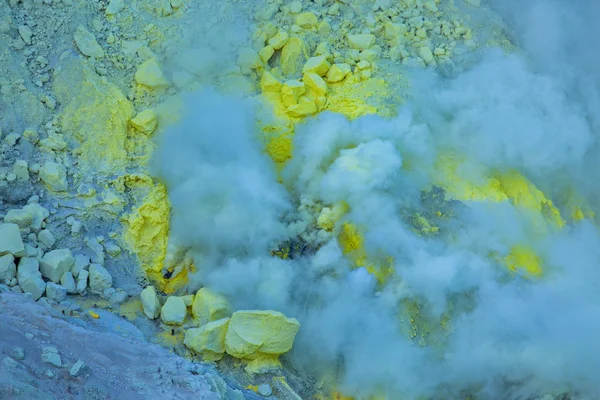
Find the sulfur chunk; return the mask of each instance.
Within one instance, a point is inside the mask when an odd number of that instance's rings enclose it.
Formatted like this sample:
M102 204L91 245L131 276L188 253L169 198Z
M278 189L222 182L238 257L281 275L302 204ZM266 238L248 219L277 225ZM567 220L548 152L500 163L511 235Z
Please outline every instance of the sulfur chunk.
M155 130L158 124L157 116L154 111L150 109L147 109L137 114L130 122L132 126L138 131L149 135Z
M260 50L258 54L260 58L263 63L267 63L269 60L273 55L275 50L272 46L268 45Z
M74 39L77 46L80 51L85 55L89 57L101 58L104 57L104 51L97 42L95 36L84 27L80 25L78 26L74 35Z
M105 11L106 16L107 15L115 15L119 13L124 7L125 5L123 0L111 0Z
M351 74L351 65L344 63L340 64L334 64L330 69L327 74L327 81L331 83L339 82L346 78L347 76Z
M430 63L434 62L434 57L432 52L429 47L425 46L424 46L419 49L419 55L423 61L427 64L432 64Z
M263 71L261 78L260 85L262 92L280 92L282 87L282 83L277 78L267 71Z
M187 312L187 308L184 301L181 297L172 296L167 299L161 310L160 316L162 321L166 324L171 325L180 325L184 322Z
M406 25L402 24L397 24L390 22L386 22L384 26L385 28L385 32L386 38L391 39L393 39L397 37L402 36L406 33L408 29Z
M368 49L363 51L362 51L359 56L359 60L364 61L366 61L372 63L380 58L379 53L374 50Z
M293 80L289 80L284 83L281 89L281 93L282 105L289 106L297 104L298 99L301 95L305 93L306 88L304 83Z
M163 73L159 65L155 59L151 58L138 66L135 74L135 78L136 82L140 85L155 89L167 87L169 85L165 78L164 79Z
M278 50L282 48L288 42L289 38L290 38L288 33L284 31L280 30L277 34L270 39L268 41L268 45L270 45L273 49Z
M287 111L290 116L297 118L301 118L306 116L315 114L318 110L317 111L317 106L314 101L310 100L308 101L304 101L297 104L292 105L287 108Z
M308 57L308 52L305 44L303 40L296 36L292 36L282 49L280 59L280 67L281 71L284 75L289 76L299 73Z
M328 87L327 89L327 84L319 75L315 73L309 72L304 75L303 80L307 87L313 90L314 93L318 96L323 96L327 93Z
M59 192L67 190L68 186L66 172L66 168L62 165L52 162L45 162L39 172L40 178L46 186L48 186L51 190Z
M217 361L221 359L225 352L225 340L230 318L222 318L208 323L199 328L188 329L185 333L184 341L184 345L203 357L204 361Z
M160 314L161 309L160 302L155 289L154 286L148 286L140 293L140 297L144 314L150 319L156 319Z
M272 361L271 365L278 365L278 356L291 350L296 335L300 327L299 322L293 318L288 318L280 312L268 310L262 311L238 311L233 314L229 322L225 340L226 352L234 357L252 361L248 366L247 370L252 370L256 367L260 367L262 361Z
M325 76L329 70L331 66L327 60L326 55L319 55L321 56L312 57L308 59L303 68L303 73L315 73L321 76Z
M23 252L25 249L20 233L18 225L11 223L2 223L0 226L0 255L11 254L17 254Z
M230 310L229 303L225 297L206 288L202 288L197 292L192 305L192 313L201 326L213 321L229 316Z
M318 23L318 19L316 15L314 13L310 12L305 12L298 15L295 20L296 25L297 25L305 29L309 29L313 27L316 27Z
M358 34L354 35L348 35L348 40L350 48L358 50L364 50L372 46L375 42L375 36L371 34Z

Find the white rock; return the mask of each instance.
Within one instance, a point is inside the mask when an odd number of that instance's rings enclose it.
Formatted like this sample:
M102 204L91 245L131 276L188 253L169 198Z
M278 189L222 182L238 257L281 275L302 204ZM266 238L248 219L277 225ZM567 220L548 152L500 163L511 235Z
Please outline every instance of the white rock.
M13 166L13 172L18 179L25 180L29 180L29 176L28 165L26 161L24 160L17 160Z
M82 293L86 290L88 281L89 272L86 270L81 270L78 277L76 291L77 289L77 293Z
M46 229L40 231L38 235L38 242L42 244L48 249L53 248L51 247L55 245L56 240L54 236L50 230Z
M74 35L74 39L77 46L81 52L85 55L89 57L101 58L104 57L104 52L102 48L96 40L95 36L84 27L82 25L78 26Z
M55 283L58 283L63 274L71 269L74 263L73 255L69 249L60 249L51 251L45 254L41 260L40 265L40 269L42 276L50 280Z
M89 267L89 286L91 291L96 294L102 294L104 290L112 286L112 277L108 271L105 268L98 264L91 264Z
M43 363L44 362L49 363L58 367L62 367L62 363L59 353L58 355L58 350L54 347L45 347L42 349L42 353L41 358Z
M67 292L66 288L62 286L52 282L48 282L46 286L46 297L51 300L55 301L59 303L65 299L67 294Z
M69 373L70 376L74 377L78 376L81 371L81 369L86 365L80 360L79 360L70 368Z
M24 349L20 347L17 347L13 349L12 353L12 357L17 360L22 360L25 358Z
M262 396L267 397L271 396L272 392L272 388L271 387L268 383L265 383L258 386L258 394L260 394Z
M180 325L184 322L187 312L187 308L184 301L181 297L175 296L170 296L167 300L163 306L161 310L161 319L165 324L174 325Z
M17 277L19 285L24 292L32 294L34 300L37 300L45 293L46 285L39 270L39 264L37 260L32 258L21 258L19 262L17 273Z
M14 256L11 254L7 254L0 257L0 282L4 282L5 284L9 284L15 278L16 274L16 266L14 260Z
M77 291L76 283L72 274L69 270L62 276L60 281L62 286L65 288L67 293L70 294L76 293Z
M109 296L109 303L114 305L118 305L123 303L127 298L128 297L127 293L121 290L116 290L113 294Z
M149 319L153 319L157 318L160 314L161 309L160 302L155 290L154 286L147 286L140 294L140 296L144 313Z
M20 36L27 45L31 45L32 43L32 39L33 33L30 27L29 27L25 25L21 25L18 27L18 31Z
M0 224L0 256L8 253L13 254L18 253L24 251L24 246L19 229L19 227L17 224L9 223Z
M75 263L71 269L72 274L76 279L78 277L80 272L87 269L90 265L90 261L89 257L87 257L81 254L74 255L75 259Z
M32 216L31 228L36 231L39 231L41 228L45 218L46 218L50 215L49 210L40 205L36 201L21 208Z
M113 15L117 14L123 9L125 5L123 0L111 0L105 11L106 16L107 15Z
M10 209L6 214L4 218L4 223L12 223L17 224L20 228L24 228L28 227L32 224L33 218L31 214L26 211L22 209Z

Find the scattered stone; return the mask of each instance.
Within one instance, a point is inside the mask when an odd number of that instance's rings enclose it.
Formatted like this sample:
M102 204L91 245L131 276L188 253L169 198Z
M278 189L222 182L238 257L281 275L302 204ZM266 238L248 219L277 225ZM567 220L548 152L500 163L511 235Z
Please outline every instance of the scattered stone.
M230 319L229 317L210 322L199 328L188 329L185 333L184 341L184 345L203 357L204 361L217 361L221 359L225 352L225 338Z
M4 221L6 223L12 223L16 224L21 228L25 228L30 226L33 220L32 215L26 211L22 209L10 209L6 214Z
M100 265L94 263L89 266L89 286L91 291L96 294L102 294L104 291L112 286L112 277L106 269Z
M66 288L62 286L52 282L48 282L46 286L46 297L49 299L59 303L65 299L67 294Z
M14 256L11 254L7 254L0 257L0 282L4 282L6 284L10 284L16 275L16 266L14 260Z
M34 300L38 300L44 293L46 289L46 285L39 270L39 264L37 260L32 258L21 258L19 262L17 273L17 277L19 285L24 292L31 293Z
M10 291L14 293L21 294L19 293L23 293L23 290L18 286L14 286L10 288Z
M77 362L73 364L69 371L69 375L73 377L77 377L85 366L85 364L80 360L77 361Z
M193 304L194 299L194 295L184 295L186 296L181 296L186 306L187 307L191 307Z
M144 314L150 319L156 319L160 314L161 305L160 307L160 301L156 293L154 286L147 286L140 294L141 300Z
M39 175L44 184L46 184L51 190L59 192L67 190L68 186L66 170L65 166L52 162L45 162L40 170Z
M18 30L19 34L22 39L27 45L31 45L32 43L32 38L33 34L32 29L25 25L19 25Z
M184 322L187 312L187 308L182 298L177 296L170 296L162 307L160 316L163 323L170 325L180 325Z
M32 202L21 208L26 212L32 216L32 222L30 226L33 230L38 231L42 228L44 221L50 214L49 210L40 205L36 202Z
M169 84L167 80L165 79L162 71L159 65L155 59L151 58L139 65L135 74L135 79L138 84L144 86L154 89L166 88Z
M63 274L70 270L74 264L74 259L70 249L60 249L58 250L54 250L49 252L44 255L40 262L40 269L42 276L50 280L55 283L58 283Z
M192 305L192 314L197 320L200 326L202 326L212 321L218 320L230 316L230 305L225 297L206 288L202 288L197 292Z
M89 57L101 58L104 57L104 52L102 48L98 43L93 33L89 32L83 25L78 26L74 35L74 39L77 46L80 51L85 55Z
M23 160L16 160L14 165L13 166L13 174L15 174L16 178L23 180L29 180L29 174L28 165L27 161Z
M147 109L137 114L131 121L131 125L137 130L147 135L152 134L158 125L158 120L155 112L151 109Z
M22 360L25 358L24 349L19 347L17 347L13 349L12 353L12 357L16 360Z
M115 15L119 13L124 7L125 5L123 0L111 0L105 11L106 16L111 15Z
M61 137L63 136L55 135L50 135L49 137L44 139L40 141L40 145L43 147L53 151L60 151L64 150L67 146L67 142Z
M348 42L351 49L362 50L368 49L370 47L375 43L375 36L371 34L358 34L354 35L348 35Z
M121 290L118 290L109 296L109 303L113 305L119 305L123 303L127 298L128 297L127 293Z
M268 397L272 395L272 389L270 385L267 383L263 383L265 384L260 384L258 387L258 394L259 394L264 397Z
M60 281L62 286L65 288L67 293L69 294L73 294L77 292L77 289L75 280L71 272L69 271L68 271L62 276Z
M76 291L81 294L85 291L87 287L88 281L89 272L86 270L81 270L78 277Z
M4 223L0 225L0 256L8 253L13 254L18 253L24 251L24 246L19 229L19 225L12 223Z
M116 257L121 253L121 249L116 243L112 242L109 242L105 244L105 248L108 255L112 257Z
M38 235L38 242L42 244L48 249L52 248L55 244L56 240L54 236L50 230L46 229L40 231Z
M77 278L78 277L80 272L87 269L90 264L90 258L80 254L78 254L74 256L75 262L71 269L71 271L73 275L73 277Z
M57 349L54 347L45 347L42 349L42 353L41 358L43 363L44 362L49 363L57 367L61 367L62 366L62 362L59 354Z
M25 335L23 336L27 337L25 338L29 340L33 339L34 335L30 333L25 333Z

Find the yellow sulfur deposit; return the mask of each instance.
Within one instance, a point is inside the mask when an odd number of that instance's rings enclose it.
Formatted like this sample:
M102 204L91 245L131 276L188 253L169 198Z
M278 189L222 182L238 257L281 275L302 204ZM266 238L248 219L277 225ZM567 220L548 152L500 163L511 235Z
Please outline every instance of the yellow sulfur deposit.
M252 311L243 310L234 312L230 321L225 340L226 352L234 357L248 361L246 371L256 373L268 371L281 366L278 359L280 355L289 351L292 347L296 335L300 327L299 322L293 318L287 318L282 313L268 310Z
M136 255L140 265L148 277L160 290L165 291L172 288L172 283L164 279L162 272L167 250L169 227L170 207L165 186L157 183L150 191L139 206L130 213L122 218L124 232L123 237L128 246Z
M506 265L511 271L515 272L518 270L522 270L531 276L538 277L542 275L541 261L535 252L531 248L521 245L517 245L512 248L509 255L504 260Z
M204 361L217 361L221 359L225 352L225 340L226 334L229 324L230 318L222 318L208 323L199 328L195 328L189 329L185 332L184 345L191 349L198 354L202 355Z
M197 323L201 326L213 321L228 317L231 312L229 303L225 297L206 288L201 288L196 294L192 306L192 313Z
M348 212L349 207L346 202L341 201L330 207L323 207L317 219L317 224L320 228L328 231L332 231L335 225L344 214Z
M63 62L62 66L56 70L53 88L58 99L64 106L60 115L64 133L79 143L79 164L84 174L91 173L109 175L123 170L127 163L128 157L126 150L128 123L134 112L133 107L118 87L97 75L87 64L77 60Z

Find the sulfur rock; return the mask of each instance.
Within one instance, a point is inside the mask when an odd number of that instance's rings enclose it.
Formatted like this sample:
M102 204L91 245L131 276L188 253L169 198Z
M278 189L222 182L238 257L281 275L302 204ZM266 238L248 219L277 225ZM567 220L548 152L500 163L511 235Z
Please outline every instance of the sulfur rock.
M292 105L287 108L287 113L291 116L297 118L302 118L314 114L318 111L317 106L315 102L311 100L302 101L297 104Z
M150 319L155 319L160 315L161 309L160 301L156 293L154 286L148 286L140 293L140 297L144 314Z
M81 25L77 27L74 35L74 39L77 46L80 51L85 55L89 57L101 58L104 57L104 52L102 48L98 43L93 33L89 32L84 26Z
M277 34L270 39L268 41L268 45L272 47L275 50L279 50L284 46L285 46L289 39L290 38L288 33L282 30L280 30Z
M281 50L281 55L279 60L281 72L286 76L292 76L300 72L304 64L308 58L308 53L305 42L300 37L292 36Z
M0 224L0 255L9 254L15 254L24 251L25 249L20 233L19 227L17 224L9 223Z
M225 352L225 338L230 318L227 317L214 321L208 323L199 328L188 329L185 334L184 345L203 357L204 361L217 361L221 359Z
M43 276L55 283L59 282L64 273L70 270L74 263L73 255L69 249L60 249L46 253L40 262L40 270Z
M228 317L230 313L230 305L225 297L206 288L201 288L196 294L192 307L192 314L201 327L209 322Z
M89 273L87 270L83 270L78 274L76 289L77 293L82 293L86 290L88 282Z
M155 112L151 109L147 109L140 112L135 117L131 119L131 125L138 131L148 135L152 134L158 125L158 120Z
M419 55L422 60L427 64L430 64L434 62L434 56L430 48L426 46L424 46L419 49Z
M297 25L305 29L309 29L317 26L318 22L318 18L317 17L314 13L310 12L305 12L298 15L297 16L295 20L296 25Z
M50 215L49 210L37 203L33 202L21 208L26 212L32 216L32 221L30 227L35 231L39 231L41 228L45 218L46 218Z
M299 322L295 319L286 317L280 312L268 310L253 311L244 310L233 313L229 323L225 340L226 352L234 357L250 361L247 368L248 371L257 372L280 365L278 360L278 356L291 350L296 335L300 327Z
M258 54L260 58L263 63L267 63L269 60L273 55L275 51L273 47L269 45L260 50Z
M187 308L184 301L181 297L175 296L171 296L167 298L167 300L161 310L160 316L163 323L170 325L180 325L184 322L187 312Z
M286 106L290 106L298 103L299 97L305 93L306 89L304 82L300 82L295 80L290 80L285 82L282 86L281 91L281 96L282 104Z
M309 72L304 75L303 80L307 87L311 89L317 96L323 96L326 94L328 89L327 84L318 74Z
M71 272L69 271L64 274L63 275L60 280L61 286L63 286L68 294L72 294L77 292L76 283L74 278Z
M312 57L308 59L303 68L303 73L315 73L321 76L325 76L329 70L331 66L328 61L325 55L320 56Z
M45 148L54 151L60 151L64 150L67 146L66 142L61 136L57 135L49 135L49 137L44 139L40 141L40 145Z
M39 175L44 184L54 191L58 192L62 191L66 191L68 187L66 169L64 166L53 162L47 162L43 164L43 165L39 173Z
M125 5L123 0L111 0L106 9L105 12L106 15L115 15L119 13L124 7Z
M152 89L159 89L164 88L169 86L168 81L164 77L162 70L159 65L157 61L153 58L152 58L145 61L138 66L134 77L136 81L139 85L145 86Z
M348 35L348 41L350 48L358 50L365 50L372 46L375 42L375 36L371 34L358 34L354 35Z
M55 245L56 240L54 236L50 230L46 229L39 231L38 238L38 242L45 246L48 249Z
M326 77L328 82L333 83L339 82L343 80L351 74L351 65L344 63L339 64L333 64L329 70Z
M282 85L281 81L274 76L268 71L264 70L261 77L260 85L262 92L273 92L277 93L281 91Z

